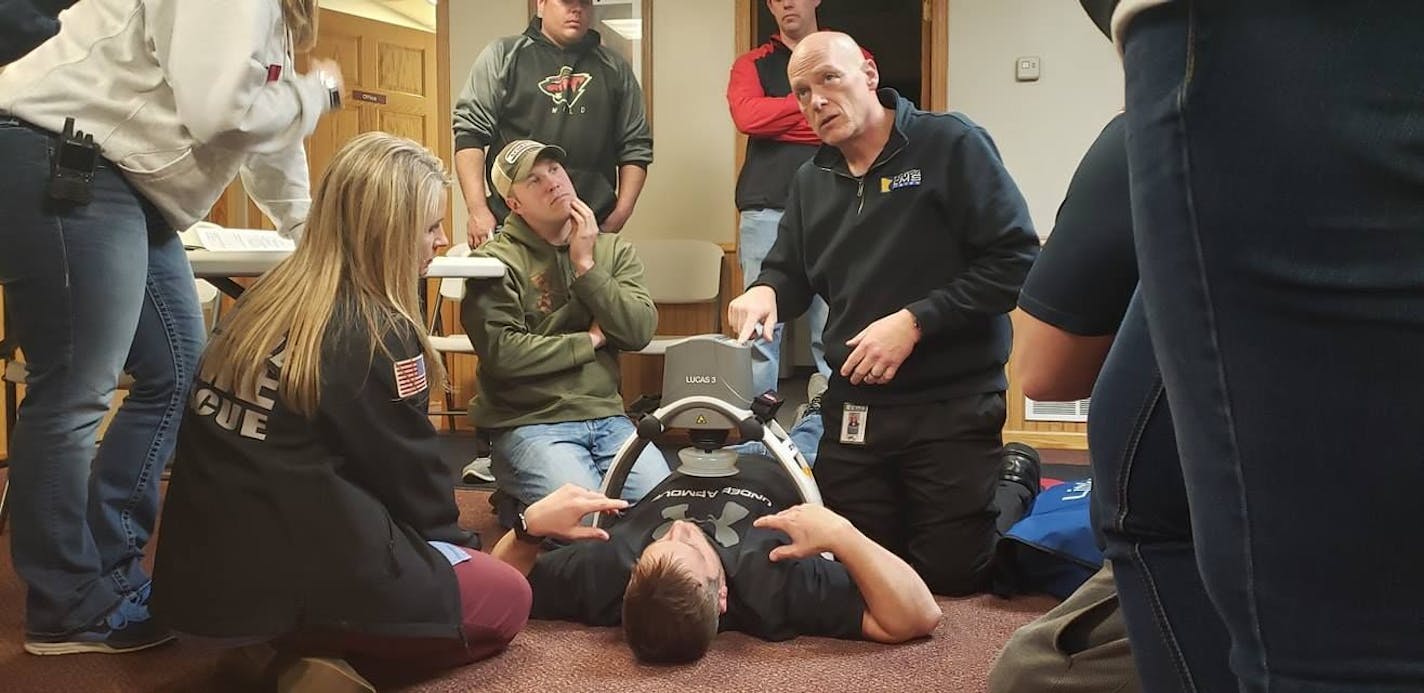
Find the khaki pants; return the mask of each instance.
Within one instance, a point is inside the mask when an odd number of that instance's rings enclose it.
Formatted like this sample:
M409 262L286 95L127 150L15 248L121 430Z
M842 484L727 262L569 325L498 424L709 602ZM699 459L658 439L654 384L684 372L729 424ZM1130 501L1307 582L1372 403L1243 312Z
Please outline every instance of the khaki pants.
M1105 562L1104 567L1064 601L1045 615L1021 628L1011 637L990 674L988 688L991 693L1014 693L1046 691L1057 693L1127 693L1141 691L1118 602L1111 566Z

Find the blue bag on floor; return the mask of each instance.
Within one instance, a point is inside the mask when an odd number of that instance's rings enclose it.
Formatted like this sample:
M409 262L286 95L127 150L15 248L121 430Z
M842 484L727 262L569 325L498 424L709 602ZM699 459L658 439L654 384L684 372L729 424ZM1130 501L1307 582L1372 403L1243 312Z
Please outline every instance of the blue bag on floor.
M1094 536L1090 518L1091 478L1059 484L1041 492L1027 515L1014 524L998 544L999 575L995 591L1000 594L1047 593L1062 599L1071 594L1103 565L1103 556Z

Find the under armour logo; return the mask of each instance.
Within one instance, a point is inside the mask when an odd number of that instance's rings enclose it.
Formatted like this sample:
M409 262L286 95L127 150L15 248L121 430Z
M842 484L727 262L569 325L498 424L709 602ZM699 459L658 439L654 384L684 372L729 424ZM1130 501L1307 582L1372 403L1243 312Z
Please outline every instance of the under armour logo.
M661 539L676 521L692 522L704 526L710 524L714 529L714 540L727 549L740 543L740 537L733 528L733 525L747 517L750 513L745 507L730 501L725 504L720 517L693 518L687 516L689 504L682 504L664 508L661 513L665 520L653 533L653 540Z

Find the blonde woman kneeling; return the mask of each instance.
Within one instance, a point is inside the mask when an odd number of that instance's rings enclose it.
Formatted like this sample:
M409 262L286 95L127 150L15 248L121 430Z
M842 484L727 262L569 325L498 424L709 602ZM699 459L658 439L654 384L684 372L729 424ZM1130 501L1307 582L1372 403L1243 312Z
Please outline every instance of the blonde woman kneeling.
M440 162L417 143L381 133L358 136L339 151L318 186L304 237L293 254L246 293L205 351L185 415L158 548L153 605L156 615L179 633L238 642L269 641L293 664L282 673L287 680L337 672L368 687L345 663L317 656L435 668L467 663L496 654L525 626L531 591L521 574L473 548L475 537L458 526L452 476L439 459L435 432L426 415L429 390L444 384L444 372L419 322L418 278L447 241L443 227L447 181Z

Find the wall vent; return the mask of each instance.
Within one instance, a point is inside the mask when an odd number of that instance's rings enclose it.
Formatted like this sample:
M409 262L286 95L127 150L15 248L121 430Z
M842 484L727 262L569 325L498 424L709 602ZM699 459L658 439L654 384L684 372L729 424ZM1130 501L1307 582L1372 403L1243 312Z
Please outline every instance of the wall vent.
M1025 420L1032 421L1064 422L1083 423L1087 421L1090 399L1085 399L1068 402L1041 402L1025 397Z

